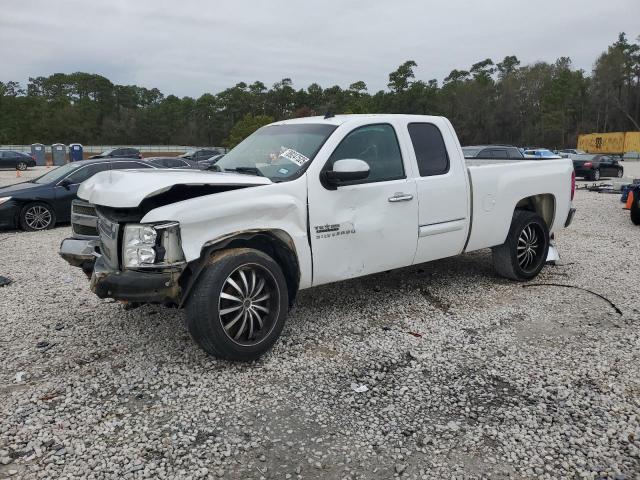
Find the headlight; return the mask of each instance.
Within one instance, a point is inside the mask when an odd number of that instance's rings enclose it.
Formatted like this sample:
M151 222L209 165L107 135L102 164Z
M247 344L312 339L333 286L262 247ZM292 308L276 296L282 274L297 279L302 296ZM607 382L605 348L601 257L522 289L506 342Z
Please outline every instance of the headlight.
M123 260L125 268L134 268L145 264L149 265L153 265L156 259L156 253L155 249L157 237L157 232L152 226L135 224L128 224L125 228L123 242Z
M10 197L0 197L0 205L1 205L9 201L12 197L8 196Z
M127 224L124 231L123 242L123 262L124 268L166 268L184 263L184 255L180 245L179 224L175 222L153 225L135 224Z

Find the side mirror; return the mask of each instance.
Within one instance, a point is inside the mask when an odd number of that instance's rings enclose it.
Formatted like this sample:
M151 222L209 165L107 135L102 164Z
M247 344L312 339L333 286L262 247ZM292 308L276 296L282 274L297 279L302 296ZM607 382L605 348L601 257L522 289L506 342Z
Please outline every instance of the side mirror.
M334 162L333 169L324 172L324 178L327 184L328 184L334 188L338 186L343 182L354 181L366 179L369 175L370 169L369 165L365 161L358 159L342 159Z
M70 181L67 179L63 179L58 185L68 190L69 190L69 186L71 185Z

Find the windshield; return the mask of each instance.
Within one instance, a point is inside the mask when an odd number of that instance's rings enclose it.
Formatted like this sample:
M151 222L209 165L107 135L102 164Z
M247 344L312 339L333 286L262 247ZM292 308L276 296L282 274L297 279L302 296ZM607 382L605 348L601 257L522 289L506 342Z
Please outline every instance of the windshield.
M236 171L264 176L276 181L292 177L308 163L312 160L326 140L337 127L333 125L319 124L286 124L284 125L269 125L261 128L248 137L219 160L216 164L222 171Z
M42 176L32 180L33 183L44 184L56 182L70 173L81 166L83 164L73 163L69 163L54 169L48 172Z

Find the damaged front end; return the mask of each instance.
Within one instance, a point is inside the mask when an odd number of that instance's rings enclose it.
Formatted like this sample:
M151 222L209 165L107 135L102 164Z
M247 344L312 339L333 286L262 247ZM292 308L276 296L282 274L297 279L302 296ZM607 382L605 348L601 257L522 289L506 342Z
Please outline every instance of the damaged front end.
M90 288L99 298L109 298L134 303L145 303L180 304L181 290L179 279L186 266L180 238L180 226L178 222L164 222L148 224L138 223L141 217L137 212L96 207L97 216L97 227L98 239L67 238L63 241L60 248L60 255L70 264L81 268L90 278Z

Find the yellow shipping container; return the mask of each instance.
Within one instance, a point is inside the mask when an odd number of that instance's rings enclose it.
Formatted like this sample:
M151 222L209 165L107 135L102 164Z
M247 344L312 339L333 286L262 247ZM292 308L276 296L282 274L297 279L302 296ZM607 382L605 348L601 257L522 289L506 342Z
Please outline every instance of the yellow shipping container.
M595 133L579 135L577 148L588 153L613 154L619 154L631 152L640 152L640 132L612 132L608 133Z
M635 152L640 152L640 132L627 132L625 135L624 153Z

